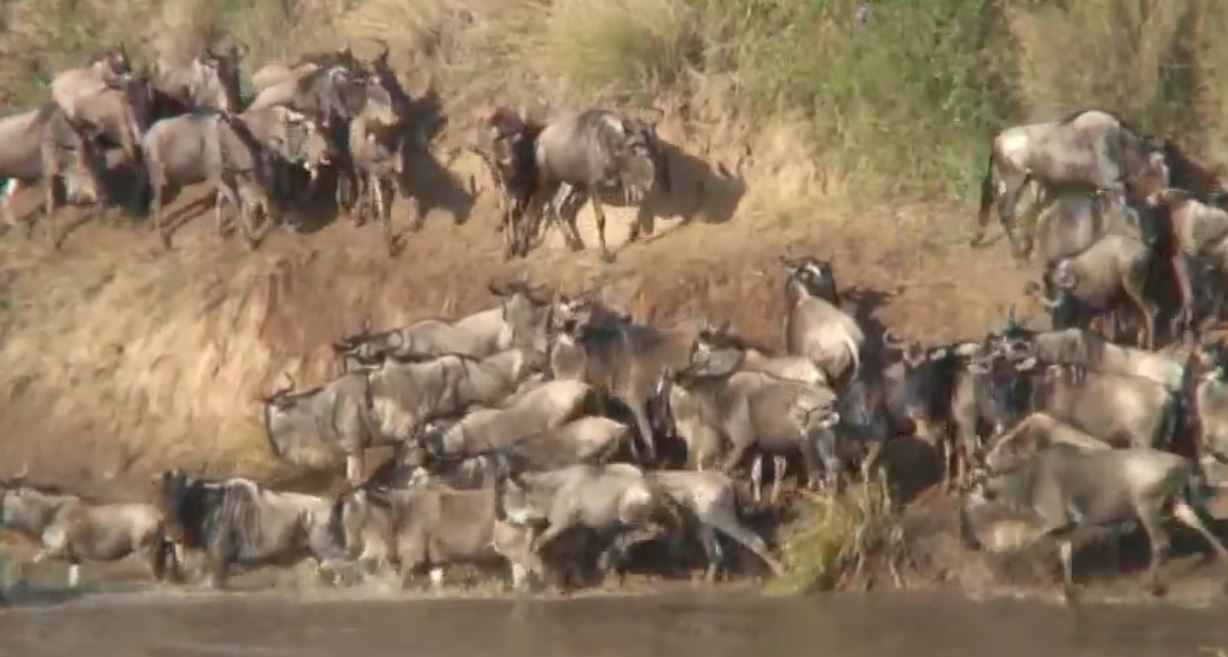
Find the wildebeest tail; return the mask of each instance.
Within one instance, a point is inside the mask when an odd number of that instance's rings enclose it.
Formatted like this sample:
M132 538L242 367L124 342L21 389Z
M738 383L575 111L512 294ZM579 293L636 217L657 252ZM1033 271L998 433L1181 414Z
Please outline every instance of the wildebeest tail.
M779 576L784 573L784 567L769 552L765 541L751 530L726 514L718 513L704 519L711 526L740 544L760 558L772 571L774 575Z
M991 147L986 163L986 170L981 182L981 196L975 231L972 242L974 245L982 239L989 220L989 213L994 201L994 153Z

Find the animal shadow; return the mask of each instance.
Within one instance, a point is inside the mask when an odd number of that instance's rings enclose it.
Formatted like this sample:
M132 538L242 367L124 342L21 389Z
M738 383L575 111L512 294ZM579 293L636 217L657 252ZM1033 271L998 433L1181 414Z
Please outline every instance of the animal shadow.
M722 163L712 164L666 141L660 141L669 165L671 188L668 193L659 188L640 206L637 218L646 234L652 234L657 217L681 217L683 226L698 218L707 223L725 223L733 217L747 190L745 179L740 170L732 172Z

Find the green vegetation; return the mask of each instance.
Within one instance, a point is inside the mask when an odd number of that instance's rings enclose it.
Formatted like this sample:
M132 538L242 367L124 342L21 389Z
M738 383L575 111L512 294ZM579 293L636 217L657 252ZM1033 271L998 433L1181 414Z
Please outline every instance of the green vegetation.
M860 188L879 193L969 197L983 168L987 142L994 131L1014 122L1058 116L1078 108L1103 106L1145 129L1175 136L1209 157L1220 156L1228 72L1217 65L1228 56L1228 44L1216 37L1228 27L1228 4L1211 0L873 0L865 23L856 21L860 0L263 0L16 0L8 5L0 41L6 55L0 75L10 106L44 97L33 72L47 73L109 42L125 39L134 49L156 34L228 35L251 46L249 64L349 42L370 52L374 39L385 39L408 76L433 75L445 96L461 107L493 100L647 104L707 97L708 114L741 117L756 124L775 117L801 118L805 137L826 169Z

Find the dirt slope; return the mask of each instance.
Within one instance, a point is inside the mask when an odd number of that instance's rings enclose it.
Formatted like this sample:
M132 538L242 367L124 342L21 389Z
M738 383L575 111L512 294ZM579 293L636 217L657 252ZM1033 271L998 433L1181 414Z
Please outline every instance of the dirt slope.
M254 254L237 239L219 240L210 213L189 216L166 253L148 226L121 218L94 219L73 230L59 253L12 230L0 243L0 475L29 464L33 473L88 489L104 487L135 495L143 478L160 467L179 465L266 477L281 476L265 444L256 399L290 372L301 387L323 383L333 371L329 342L357 329L366 317L382 328L429 316L457 316L492 304L486 285L493 278L525 275L563 291L594 287L647 320L660 323L696 315L731 319L743 333L778 346L783 278L775 259L787 249L831 257L840 284L864 321L885 323L906 336L935 340L977 334L1019 299L1026 273L1010 263L1003 245L972 251L964 241L972 215L961 207L877 205L854 212L791 150L787 136L766 132L754 144L757 160L674 154L675 195L652 206L662 217L652 238L624 249L612 266L600 262L588 209L580 217L589 251L574 253L558 246L557 234L525 261L503 262L493 195L481 189L486 177L471 159L454 158L447 176L426 190L431 207L423 231L406 235L403 252L388 258L373 226L356 228L344 217L309 235L278 231ZM612 244L624 237L635 212L613 209ZM410 203L400 202L394 219L400 230L408 226ZM681 130L665 128L664 137L683 142ZM75 215L71 209L56 219L62 229Z

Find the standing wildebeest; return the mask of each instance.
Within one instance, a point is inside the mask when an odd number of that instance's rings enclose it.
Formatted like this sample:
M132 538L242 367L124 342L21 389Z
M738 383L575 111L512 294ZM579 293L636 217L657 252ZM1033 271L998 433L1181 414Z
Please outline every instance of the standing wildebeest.
M1015 427L992 438L991 445L983 460L986 467L993 471L1004 471L1020 459L1055 445L1066 445L1087 451L1111 449L1109 444L1045 413L1033 413L1022 420Z
M352 557L362 554L361 559L383 562L396 566L406 586L414 575L429 571L431 584L436 590L442 586L445 566L459 564L502 567L509 560L494 548L495 532L500 513L497 487L475 490L455 490L436 482L409 490L382 490L363 488L348 491L337 498L332 513L332 530ZM523 579L520 564L513 561L513 579L518 585ZM369 531L376 526L380 531Z
M40 542L42 548L35 558L35 563L50 558L69 562L69 587L78 587L81 560L114 561L140 551L148 560L154 577L159 581L163 579L169 547L166 541L163 519L157 508L147 504L102 504L49 487L39 487L19 480L0 487L0 524Z
M1153 592L1162 592L1159 567L1169 552L1169 538L1163 524L1165 514L1170 510L1177 520L1201 534L1224 563L1228 565L1228 552L1202 522L1187 493L1194 480L1194 463L1178 455L1147 448L1085 450L1060 443L1012 464L1005 470L992 473L981 483L984 496L1035 518L1043 535L1054 536L1059 542L1064 582L1068 595L1073 592L1073 533L1083 527L1118 523L1138 519L1147 534L1152 549L1148 578Z
M80 79L70 76L74 71L65 72L53 82L53 98L73 125L89 134L104 136L110 143L121 148L131 165L139 165L141 136L150 124L151 97L148 78L127 72L99 76L80 69L73 69L86 77ZM61 94L54 86L69 75Z
M204 552L209 582L215 588L224 588L232 565L292 565L307 558L314 558L318 568L333 564L341 558L340 547L334 543L329 530L332 504L328 499L296 493L272 491L255 482L245 479L208 480L194 477L176 469L164 472L155 478L157 504L164 514L167 533L179 548Z
M771 502L776 503L784 473L785 456L800 453L804 461L809 485L818 486L821 470L825 469L829 480L834 481L840 470L834 437L829 430L839 422L839 413L835 410L836 396L829 388L776 377L762 372L740 371L730 367L726 372L664 372L660 380L658 398L668 404L668 412L676 432L688 446L688 459L702 469L709 456L715 456L729 446L720 468L726 475L739 465L749 450L778 456ZM755 498L761 500L761 483L756 481Z
M585 381L626 405L634 417L647 462L656 460L657 449L649 413L649 402L665 369L680 370L689 365L697 329L688 326L665 329L634 323L590 321L576 324L566 335L566 343L560 335L551 350L551 369L555 378L571 378Z
M668 531L665 522L676 524L678 520L676 505L663 489L635 466L620 463L600 466L576 465L546 472L513 474L503 484L501 504L508 521L521 525L546 525L545 530L530 541L532 551L540 555L554 541L576 527L593 531L607 547L597 561L602 571L614 567L620 575L624 574L629 550L633 545L662 537Z
M7 178L2 198L4 221L11 226L17 225L9 206L21 183L31 183L41 179L45 181L44 219L47 223L47 231L55 246L59 245L50 224L55 207L57 181L63 181L66 200L70 202L95 203L101 199L101 176L105 166L91 141L75 130L55 104L46 104L39 108L0 119L0 170L0 177ZM28 220L28 232L33 233L34 217Z
M668 159L655 131L655 125L640 120L625 118L612 111L591 109L558 118L542 129L535 142L535 159L537 171L537 186L519 240L519 254L525 256L548 199L552 198L560 185L568 185L591 200L596 218L602 257L607 261L614 260L604 240L606 219L599 196L604 187L619 187L629 202L639 205L657 185L668 194L671 186ZM572 249L584 248L573 215L566 219ZM629 240L638 239L641 227L638 221L633 227Z
M358 178L358 204L355 209L355 222L362 225L369 211L373 209L376 220L382 225L386 244L391 252L394 244L391 223L391 207L395 196L397 180L403 172L402 152L404 133L398 116L394 111L391 97L383 87L377 87L380 97L378 101L369 100L364 109L350 120L348 136L349 155ZM423 219L420 215L414 222L414 228L419 228Z
M1139 133L1112 114L1096 110L1080 110L1061 120L1012 127L999 133L994 139L981 187L981 199L977 228L972 239L972 246L981 243L993 204L999 204L999 216L1016 257L1024 257L1031 249L1030 222L1059 191L1072 188L1084 189L1089 193L1107 192L1124 194L1128 183L1159 175L1167 178L1163 141ZM1029 210L1027 220L1019 222L1025 231L1022 242L1016 238L1017 205L1021 193L1029 181L1038 182L1040 198Z
M705 579L714 582L720 568L726 565L723 552L715 532L719 531L737 542L760 558L778 576L783 573L783 568L770 554L763 540L740 522L738 515L738 501L734 483L729 477L719 472L673 471L664 470L646 473L647 478L662 489L682 509L685 521L691 524L708 560Z
M498 305L451 322L439 319L420 320L406 327L373 334L366 325L360 333L334 343L333 348L343 359L346 368L363 363L375 363L386 357L407 357L417 354L457 354L480 358L514 347L544 350L547 326L552 312L551 304L537 291L522 283L515 283L501 286L491 283L490 291L502 299Z
M1055 262L1045 269L1042 301L1053 319L1055 329L1085 327L1095 316L1116 310L1125 299L1137 307L1144 331L1138 336L1139 347L1153 348L1155 340L1155 321L1158 310L1156 304L1146 296L1146 284L1152 268L1152 247L1135 238L1121 235L1105 235L1081 253ZM1029 287L1030 293L1039 291L1039 286L1034 284Z
M164 55L157 58L149 75L153 94L153 118L165 118L201 109L214 109L229 113L239 112L242 101L240 93L240 69L242 53L238 45L233 45L228 51L216 52L207 46L200 55L184 61Z
M225 225L222 210L223 202L235 203L240 213L239 225L250 246L254 249L260 238L256 230L254 215L257 208L267 220L273 217L273 203L269 193L272 176L270 155L239 118L215 111L200 111L162 120L150 128L142 140L146 167L153 194L151 205L155 225L166 248L171 248L170 227L164 224L163 197L169 186L208 182L215 190L215 213L219 235L225 235Z
M840 308L840 301L831 265L811 257L781 260L788 270L785 293L788 308L784 324L784 335L787 353L804 356L822 369L831 383L856 380L860 365L861 350L865 337L855 320Z

